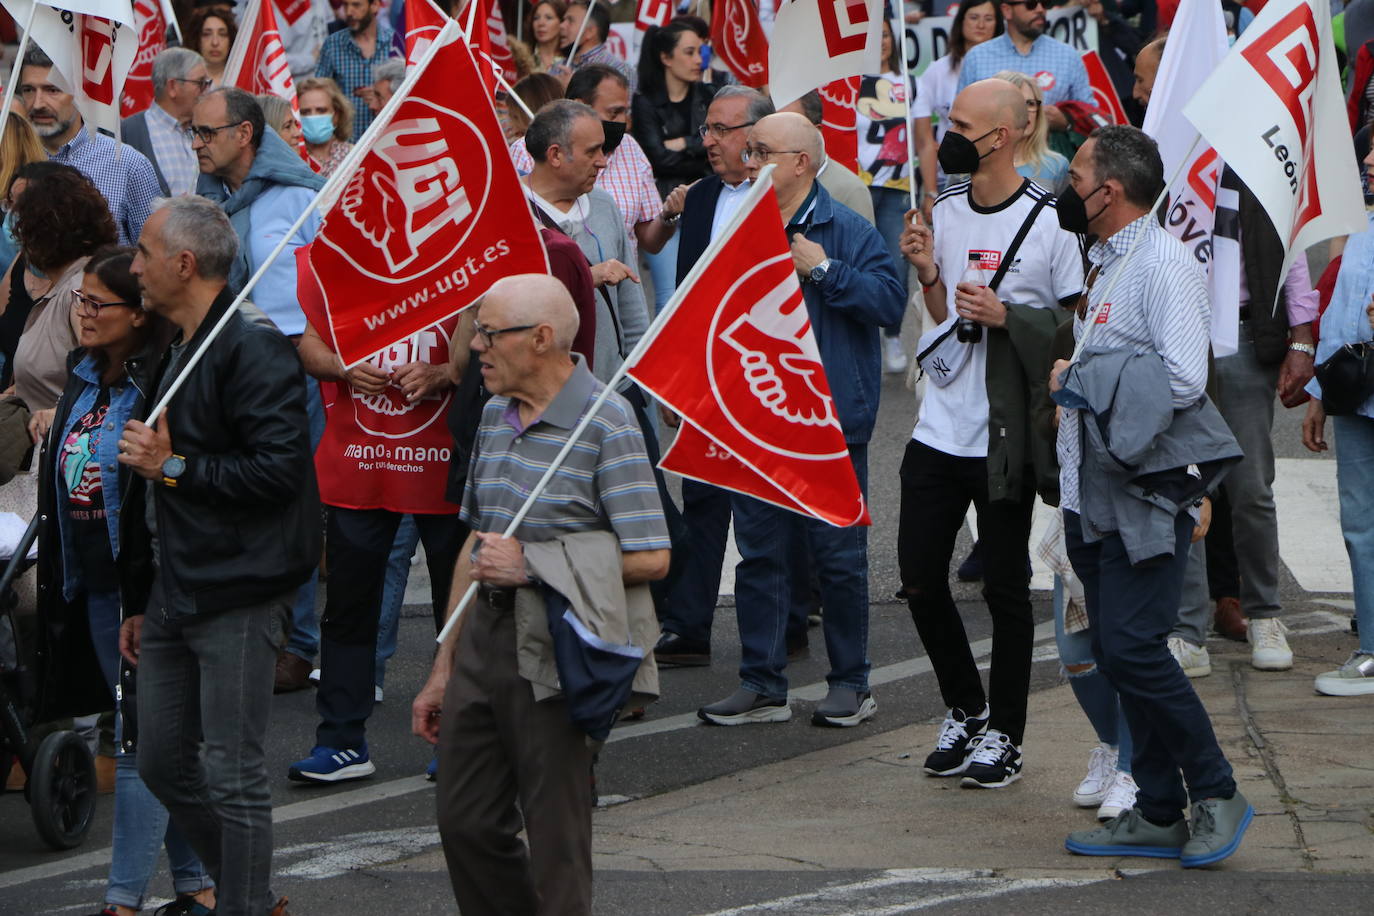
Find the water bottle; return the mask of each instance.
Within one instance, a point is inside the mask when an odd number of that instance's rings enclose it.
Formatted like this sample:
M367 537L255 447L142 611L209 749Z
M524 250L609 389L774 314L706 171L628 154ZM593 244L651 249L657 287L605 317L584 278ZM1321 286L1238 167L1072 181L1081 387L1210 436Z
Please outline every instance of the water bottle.
M969 251L967 267L960 279L960 283L984 287L988 285L989 278L983 266L981 254L976 251ZM983 337L983 327L973 320L965 317L959 317L956 322L956 337L958 341L966 343L978 343Z

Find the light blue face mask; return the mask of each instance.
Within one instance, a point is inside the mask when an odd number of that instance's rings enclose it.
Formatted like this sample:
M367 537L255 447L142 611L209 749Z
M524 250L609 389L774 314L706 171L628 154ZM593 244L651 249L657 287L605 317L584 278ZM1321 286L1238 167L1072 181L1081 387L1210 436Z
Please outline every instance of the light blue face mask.
M328 142L333 135L335 129L333 116L328 114L308 115L301 118L302 131L307 142L314 145L320 145Z

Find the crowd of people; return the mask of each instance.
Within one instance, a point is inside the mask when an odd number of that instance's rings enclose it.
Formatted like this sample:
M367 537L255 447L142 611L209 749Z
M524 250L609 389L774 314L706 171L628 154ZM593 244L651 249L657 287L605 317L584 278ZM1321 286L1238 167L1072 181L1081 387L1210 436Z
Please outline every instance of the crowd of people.
M301 784L335 784L375 773L366 727L383 692L412 558L423 543L436 633L470 585L477 597L440 648L412 711L413 731L435 744L438 822L456 899L463 913L590 913L593 752L623 708L638 713L661 692L658 668L710 665L720 577L733 524L740 686L697 714L712 726L760 725L792 718L787 669L819 624L829 662L826 696L809 711L813 726L850 728L871 720L868 529L836 527L711 484L685 479L676 499L656 463L680 420L629 380L602 392L767 167L848 453L864 494L898 493L900 591L947 708L923 772L994 790L1022 778L1032 657L1031 523L1037 500L1059 509L1041 551L1055 572L1055 631L1062 669L1098 740L1073 799L1101 822L1065 840L1073 854L1164 856L1198 868L1234 854L1252 817L1189 678L1209 676L1208 635L1247 641L1257 671L1292 668L1280 598L1273 428L1276 405L1306 403L1302 443L1320 452L1333 415L1343 533L1352 565L1359 648L1315 683L1320 694L1374 696L1374 534L1368 473L1374 440L1371 392L1323 391L1314 370L1344 346L1374 338L1374 233L1341 239L1317 284L1302 256L1281 276L1283 246L1257 199L1235 176L1241 253L1239 351L1212 357L1207 277L1152 212L1165 180L1157 145L1135 126L1094 126L1094 97L1079 51L1047 35L1045 0L908 4L902 19L953 15L948 52L908 80L890 22L883 25L882 67L859 83L857 169L828 156L817 91L782 107L711 65L709 23L686 13L646 32L633 62L613 53L608 6L576 0L505 5L516 71L496 102L551 272L505 278L443 331L443 343L345 366L292 258L321 228L312 202L405 78L403 2L308 0L282 28L298 105L222 84L239 25L231 5L176 3L184 44L157 55L152 105L122 121L121 140L88 129L41 48L28 46L0 145L5 271L0 281L0 386L26 414L38 495L40 612L90 634L70 692L103 695L115 816L112 866L100 916L138 913L164 847L176 896L158 914L287 914L272 886L271 797L263 753L273 694L316 687L316 743L285 774ZM402 497L370 486L365 468L320 445L351 419L350 403L384 401L399 413L443 399L450 464ZM1137 125L1149 104L1175 6L1150 0L1074 0L1096 20L1105 65ZM884 375L910 372L920 401L897 481L868 478ZM594 708L562 666L585 634L621 651L624 688L612 710ZM1364 105L1374 76L1374 21L1350 48L1352 153L1374 177ZM979 579L992 624L992 663L985 686L949 582ZM597 416L510 539L500 536L582 417ZM956 565L955 544L971 505L977 515L977 545ZM266 264L266 276L234 313L235 294ZM1254 17L1223 0L1233 34Z

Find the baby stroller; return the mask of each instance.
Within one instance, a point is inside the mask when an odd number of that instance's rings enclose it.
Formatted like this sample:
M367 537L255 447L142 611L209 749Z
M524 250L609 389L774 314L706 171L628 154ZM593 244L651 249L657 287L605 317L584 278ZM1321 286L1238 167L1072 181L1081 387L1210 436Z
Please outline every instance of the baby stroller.
M0 786L4 785L13 764L17 762L27 775L25 792L38 833L53 849L64 850L81 845L91 825L97 797L95 761L84 739L71 730L54 731L32 745L32 726L65 716L102 710L109 706L108 689L94 691L86 676L92 665L73 665L71 671L57 671L56 660L63 658L63 645L71 640L64 622L15 615L18 597L12 586L17 576L33 564L27 555L38 533L38 515L34 516L0 577Z

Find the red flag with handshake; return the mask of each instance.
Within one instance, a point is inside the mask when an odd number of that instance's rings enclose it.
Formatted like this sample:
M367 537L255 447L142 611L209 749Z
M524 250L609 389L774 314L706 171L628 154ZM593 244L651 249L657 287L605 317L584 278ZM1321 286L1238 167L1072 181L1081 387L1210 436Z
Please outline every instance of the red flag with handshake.
M548 273L547 257L474 58L455 23L446 26L428 64L408 81L360 141L360 157L323 222L308 261L323 290L335 351L350 368L380 350L437 324L475 302L498 279L516 273Z
M168 16L160 0L133 0L134 28L138 41L138 47L120 97L120 116L126 117L146 109L154 102L155 93L152 78L152 68L155 58L167 47L165 38L168 25Z
M675 295L671 312L657 321L655 338L629 363L627 373L682 417L682 430L661 465L664 469L755 497L839 526L871 523L851 462L772 189L771 166L754 184L728 229L715 241Z
M712 48L738 80L743 84L757 89L766 85L769 80L768 62L769 44L760 22L754 0L715 0L712 16L711 33Z

